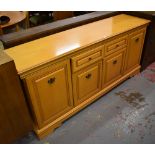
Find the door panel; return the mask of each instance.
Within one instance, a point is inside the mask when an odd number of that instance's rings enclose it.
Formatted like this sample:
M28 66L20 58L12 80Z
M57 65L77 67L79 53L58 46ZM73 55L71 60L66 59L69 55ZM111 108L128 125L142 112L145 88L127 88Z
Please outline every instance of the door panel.
M129 37L129 45L127 57L126 62L126 66L125 70L127 71L132 69L140 64L140 58L142 50L143 43L144 39L144 32L141 32L137 34L131 34Z
M80 103L97 92L101 89L101 63L102 62L98 63L85 69L84 69L81 71L73 75L73 81L74 95L75 103L76 105Z
M104 68L104 76L105 74L104 79L105 77L103 84L104 85L113 81L120 77L122 72L123 62L123 58L124 58L123 56L126 50L125 48L124 50L123 50L117 54L114 55L105 59Z
M42 109L42 113L44 118L44 120L48 120L51 117L57 114L61 111L68 107L67 89L66 82L65 72L64 68L62 68L57 71L50 74L42 78L35 81L35 84L38 91L37 92L39 97L41 109Z
M38 123L39 127L42 127L52 121L64 114L72 108L73 108L72 98L71 91L71 84L69 70L68 65L70 64L64 64L65 62L50 67L47 69L41 71L33 75L27 79L27 84L30 94L31 103L33 103L33 105L32 106L35 112L35 116Z

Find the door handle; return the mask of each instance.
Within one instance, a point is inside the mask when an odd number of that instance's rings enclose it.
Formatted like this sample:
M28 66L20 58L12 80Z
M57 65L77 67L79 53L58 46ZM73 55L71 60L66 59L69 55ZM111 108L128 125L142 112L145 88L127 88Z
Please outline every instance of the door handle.
M86 75L86 78L89 79L91 79L89 78L93 75L89 73L90 74Z
M139 40L139 38L137 38L136 37L135 42L138 42Z
M56 78L54 76L53 78L51 78L48 80L48 84L50 84L54 83Z
M116 64L117 62L117 60L115 60L114 59L113 64Z
M120 47L119 46L118 43L115 47L116 48Z
M93 59L91 57L87 60L91 61Z

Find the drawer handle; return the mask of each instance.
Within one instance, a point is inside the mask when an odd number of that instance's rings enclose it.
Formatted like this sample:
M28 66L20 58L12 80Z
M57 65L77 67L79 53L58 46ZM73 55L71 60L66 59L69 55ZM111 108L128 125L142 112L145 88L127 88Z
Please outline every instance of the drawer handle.
M91 57L87 60L91 61L93 59Z
M91 76L93 76L89 73L89 74L85 76L87 77L85 78L90 79Z
M117 64L117 60L115 60L114 59L113 64Z
M118 48L120 46L118 44L114 47Z
M54 78L50 78L48 81L48 84L51 84L55 82L55 76Z
M138 42L139 40L139 38L137 38L136 37L135 42Z

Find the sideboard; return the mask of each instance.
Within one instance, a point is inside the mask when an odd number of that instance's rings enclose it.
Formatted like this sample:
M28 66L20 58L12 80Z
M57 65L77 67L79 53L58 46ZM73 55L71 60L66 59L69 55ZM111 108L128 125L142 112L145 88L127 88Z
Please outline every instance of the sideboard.
M26 93L26 97L29 103L33 117L34 129L39 138L42 138L61 125L62 122L88 105L128 78L140 72L140 64L141 54L145 37L146 29L150 21L145 19L140 18L124 14L120 14L115 16L94 22L42 38L4 50L15 62L18 73L21 79Z

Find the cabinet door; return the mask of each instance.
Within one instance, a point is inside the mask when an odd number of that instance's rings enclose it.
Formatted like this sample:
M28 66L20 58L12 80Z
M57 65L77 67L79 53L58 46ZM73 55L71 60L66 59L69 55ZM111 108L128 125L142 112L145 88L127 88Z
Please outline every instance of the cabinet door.
M73 75L73 87L74 95L75 105L77 105L85 100L96 93L101 89L101 71L102 63L100 62L98 63L97 63L88 67L87 68L80 71L74 74Z
M127 54L126 65L125 70L128 71L132 70L133 69L139 65L140 63L141 54L144 40L145 30L146 29L139 31L133 33L129 35L129 45Z
M123 64L124 54L126 52L126 48L109 57L105 58L104 63L103 71L104 73L103 79L104 77L103 83L103 87L105 84L109 84L109 83L114 81L121 76Z
M71 93L71 89L70 91L71 86L70 75L68 74L69 70L68 66L69 64L62 63L62 64L52 66L52 69L51 67L47 69L37 73L27 79L27 84L29 89L32 105L34 109L37 121L40 127L41 127L52 121L62 115L68 111L72 108Z

